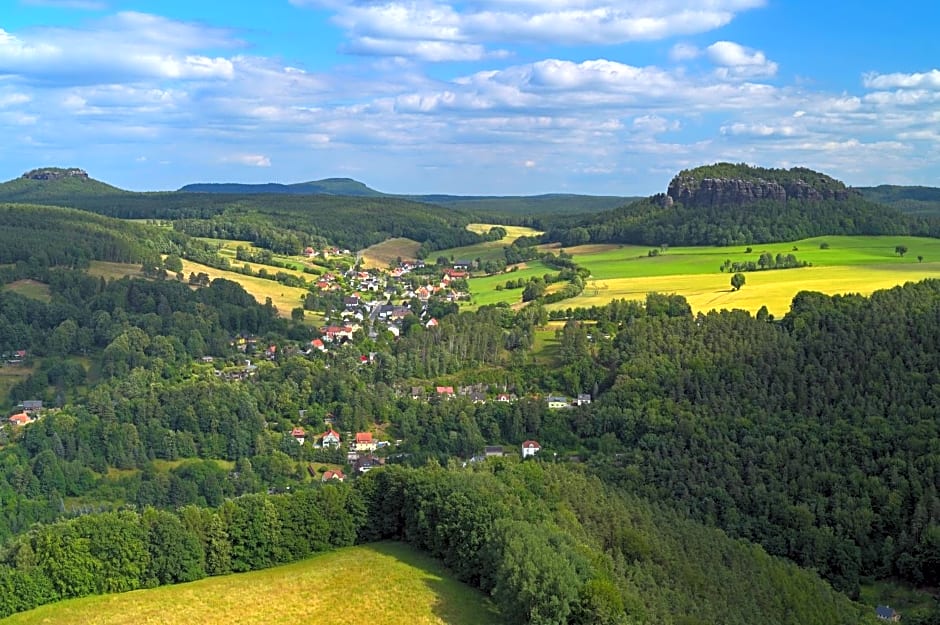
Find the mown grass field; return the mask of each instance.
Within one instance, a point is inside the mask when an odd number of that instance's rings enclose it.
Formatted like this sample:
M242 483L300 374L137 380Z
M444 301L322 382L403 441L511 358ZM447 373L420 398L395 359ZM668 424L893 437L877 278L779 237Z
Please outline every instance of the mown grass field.
M366 269L376 268L381 269L387 268L399 259L414 261L420 246L419 242L406 238L392 238L364 249L360 254L363 265Z
M778 317L786 313L794 296L801 290L811 290L829 294L852 293L869 294L873 291L927 278L940 278L940 240L914 237L860 237L830 236L785 243L752 246L752 253L745 253L746 246L669 248L656 257L648 257L649 247L598 245L567 248L579 264L591 270L591 276L582 295L548 306L552 310L604 304L615 298L642 299L651 291L684 295L695 311L738 308L756 312L762 305ZM718 269L724 261L756 261L764 251L774 254L794 254L798 260L812 263L812 267L793 269L747 272L745 286L738 292L730 290L730 275ZM481 291L489 285L475 280L471 283L475 298L484 300L494 297ZM895 247L905 245L909 250L903 257L896 255ZM823 242L829 245L828 249L820 249Z
M504 259L503 249L511 244L521 236L540 236L542 232L531 228L516 226L501 226L507 231L507 236L498 241L490 241L467 246L446 249L430 253L430 260L443 256L457 260L475 260L479 257L482 261ZM497 224L469 223L467 229L480 234L484 234Z
M206 273L210 279L221 278L237 282L260 303L264 304L266 299L270 297L280 316L289 317L292 309L301 306L304 298L309 291L299 287L289 287L274 281L256 277L244 275L236 272L217 269L183 259L183 275L188 277L190 273ZM277 272L274 267L270 268L272 274Z
M498 290L497 292L496 286L505 283L510 280L527 279L537 276L542 276L547 273L554 274L557 270L547 266L540 262L536 261L527 264L516 271L476 278L471 278L470 285L472 296L472 300L468 308L472 309L501 302L512 304L521 302L523 288Z
M87 625L293 625L356 625L364 622L388 625L486 625L500 623L499 618L484 595L450 577L437 562L403 544L380 543L342 549L296 563L261 571L206 579L191 583L99 597L82 598L45 606L0 621L4 625L82 624Z
M18 293L29 298L48 303L51 299L50 289L47 284L29 279L22 279L7 284L2 287L5 290Z
M119 279L125 277L143 277L140 264L130 264L100 261L90 261L90 265L87 271L90 275L97 277L103 277L108 280L113 279Z

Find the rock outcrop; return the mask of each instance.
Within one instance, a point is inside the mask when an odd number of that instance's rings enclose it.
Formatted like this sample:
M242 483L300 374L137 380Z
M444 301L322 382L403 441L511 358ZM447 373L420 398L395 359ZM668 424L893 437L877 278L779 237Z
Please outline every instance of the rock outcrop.
M90 179L87 172L78 168L41 168L32 170L23 174L21 178L46 181L68 178Z
M699 178L692 175L679 174L670 182L666 196L674 201L690 207L710 207L734 205L745 205L764 200L783 202L790 200L812 201L845 200L852 196L853 192L841 183L831 179L827 184L813 184L801 179L778 181L761 179L751 180L732 178Z

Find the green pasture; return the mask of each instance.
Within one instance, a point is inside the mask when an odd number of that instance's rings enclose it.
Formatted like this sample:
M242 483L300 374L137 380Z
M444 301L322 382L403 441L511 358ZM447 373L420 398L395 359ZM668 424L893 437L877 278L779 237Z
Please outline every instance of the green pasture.
M786 313L794 296L800 291L809 290L832 294L856 293L869 294L873 291L927 278L940 278L940 240L905 236L828 236L792 242L750 246L753 250L748 254L745 246L723 247L679 247L662 250L658 256L649 256L650 247L606 245L593 245L568 248L577 263L592 271L581 296L549 305L549 309L602 305L615 298L642 299L651 291L684 295L695 311L738 308L756 312L762 305L778 317ZM724 260L739 261L757 260L763 252L795 255L798 260L812 263L806 268L746 272L746 285L738 292L730 288L730 275L719 270ZM899 245L908 249L903 257L894 252ZM485 296L475 288L474 295L479 298ZM820 248L825 241L827 249Z
M556 269L549 267L538 261L526 263L517 270L483 277L474 277L470 279L470 289L472 296L471 308L503 302L510 304L521 303L523 288L496 290L497 285L504 284L509 280L528 279L532 277L558 273Z
M204 579L190 583L102 596L82 598L48 605L1 620L4 625L35 625L57 623L97 625L132 625L151 624L172 625L293 625L312 623L319 625L349 625L366 622L394 625L490 625L501 622L488 599L481 593L453 579L439 563L408 546L397 543L380 543L336 550L296 563L259 571Z
M18 293L26 297L47 303L51 301L51 295L50 290L47 284L37 281L29 279L25 279L12 282L2 286L2 290Z
M721 247L676 247L661 251L659 256L649 257L650 247L632 246L589 246L566 248L578 264L589 269L593 278L598 280L669 275L720 273L719 268L726 259L735 262L757 261L763 252L787 254L794 254L799 261L807 261L815 267L852 266L877 264L902 266L919 264L918 256L924 256L923 263L940 262L940 239L898 236L867 237L832 236L807 239L794 242L751 245L752 253L745 253L747 246ZM896 246L906 246L909 250L902 258L894 252ZM828 243L829 249L819 248L823 242Z
M504 259L503 249L511 244L521 236L540 236L542 232L531 228L516 226L498 226L507 230L507 236L498 241L489 241L467 246L446 249L433 252L429 255L429 260L433 260L441 256L458 260L468 260L472 261L478 258L483 261ZM475 223L467 225L467 229L483 235L498 224L490 224Z

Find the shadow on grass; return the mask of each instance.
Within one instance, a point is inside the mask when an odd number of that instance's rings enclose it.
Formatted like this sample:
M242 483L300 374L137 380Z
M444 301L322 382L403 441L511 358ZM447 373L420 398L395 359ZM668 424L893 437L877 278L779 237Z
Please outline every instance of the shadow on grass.
M431 611L447 625L497 625L502 623L498 612L488 597L477 589L458 581L440 562L406 544L394 542L380 542L367 546L377 552L423 570L430 574L423 581L436 597Z

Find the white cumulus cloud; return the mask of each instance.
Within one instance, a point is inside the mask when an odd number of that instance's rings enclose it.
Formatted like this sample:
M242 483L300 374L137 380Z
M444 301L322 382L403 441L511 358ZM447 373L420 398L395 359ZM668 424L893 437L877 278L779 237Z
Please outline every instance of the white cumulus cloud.
M508 46L523 42L570 46L588 44L618 44L635 41L660 40L668 37L703 33L727 25L738 13L764 5L764 0L710 0L706 2L694 2L690 0L551 0L544 2L529 0L472 0L466 3L449 0L291 0L293 5L326 8L334 13L334 21L347 32L349 49L360 53L409 57L430 61L443 61L476 59L501 50L490 50L489 46Z
M718 41L707 47L706 52L708 57L714 64L720 66L716 72L720 77L728 79L743 79L759 77L769 77L776 74L778 67L776 63L768 60L763 52L751 49L731 41Z

